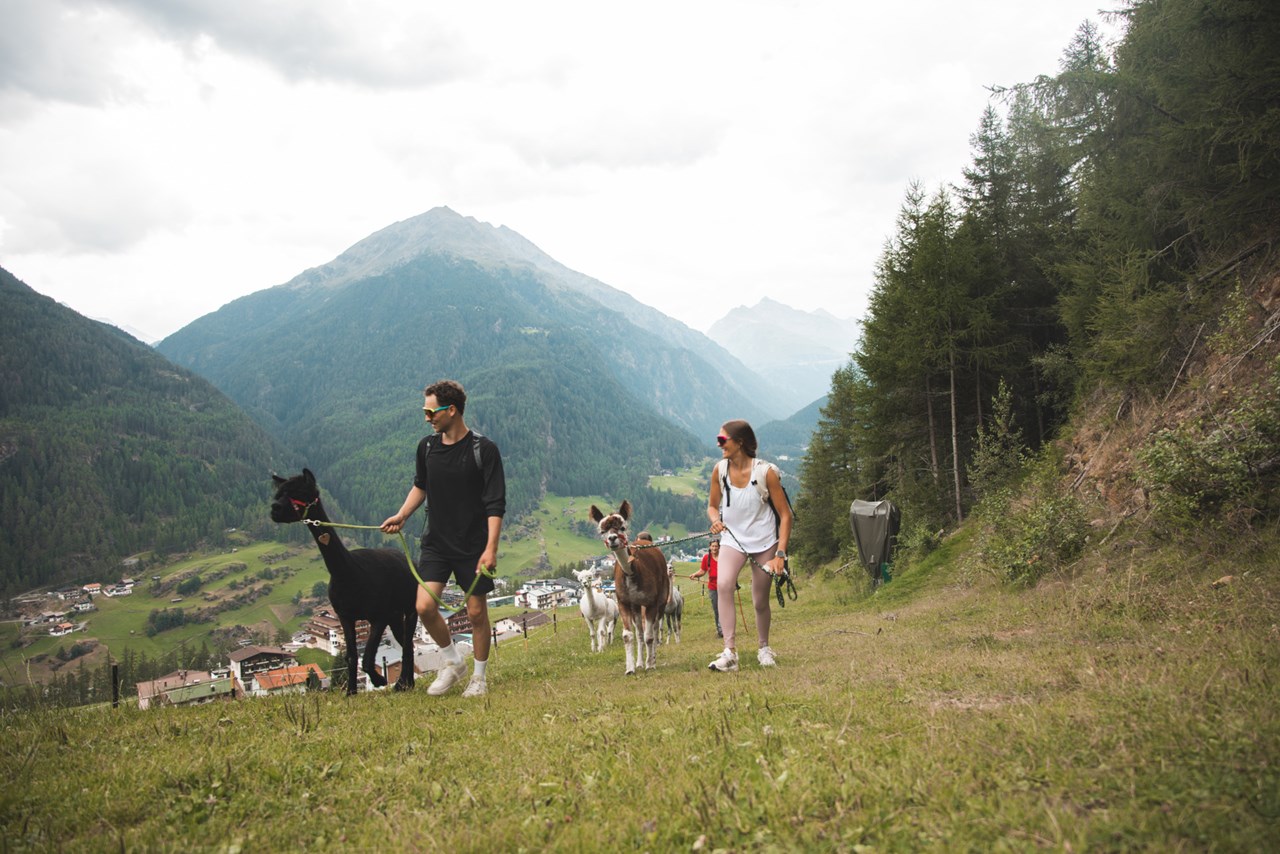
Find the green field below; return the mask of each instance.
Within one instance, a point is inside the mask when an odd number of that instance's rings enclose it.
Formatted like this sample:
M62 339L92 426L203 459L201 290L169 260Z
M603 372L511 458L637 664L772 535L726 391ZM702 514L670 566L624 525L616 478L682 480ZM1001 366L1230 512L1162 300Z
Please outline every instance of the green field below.
M1027 591L961 568L963 536L873 594L859 573L809 568L798 577L799 598L772 613L776 669L756 664L756 616L744 589L738 625L741 672L712 674L705 665L719 650L708 602L694 582L680 579L688 600L682 642L660 645L657 669L626 677L621 642L593 654L577 609L559 610L554 624L498 645L491 656L487 698L375 692L350 698L331 692L177 708L39 708L0 716L0 836L6 850L521 850L768 851L1275 850L1280 809L1280 717L1272 690L1280 677L1274 622L1280 591L1273 567L1275 551L1212 554L1189 563L1180 545L1142 556L1131 549L1098 556Z

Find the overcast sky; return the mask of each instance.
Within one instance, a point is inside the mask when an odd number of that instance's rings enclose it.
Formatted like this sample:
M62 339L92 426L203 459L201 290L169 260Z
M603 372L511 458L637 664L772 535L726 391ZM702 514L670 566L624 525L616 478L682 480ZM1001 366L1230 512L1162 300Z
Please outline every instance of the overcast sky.
M160 338L237 297L285 282L384 226L439 206L521 233L555 258L703 331L730 309L768 296L801 309L861 317L875 266L909 181L960 182L990 84L1012 84L1054 71L1077 27L1117 0L905 0L872 4L853 0L613 3L509 0L456 3L413 0L0 0L0 265L34 288L79 311Z

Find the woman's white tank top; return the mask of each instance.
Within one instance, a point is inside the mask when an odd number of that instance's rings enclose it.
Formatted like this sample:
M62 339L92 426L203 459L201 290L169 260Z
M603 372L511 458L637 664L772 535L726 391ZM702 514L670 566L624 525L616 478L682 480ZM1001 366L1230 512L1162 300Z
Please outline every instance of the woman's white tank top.
M756 486L749 482L745 487L737 488L730 482L727 489L728 495L722 495L721 506L721 516L724 523L733 534L722 537L721 545L751 554L757 554L771 548L777 541L774 512L762 499ZM767 469L762 468L757 471L753 466L753 476L766 477ZM721 489L725 492L725 481L721 480Z

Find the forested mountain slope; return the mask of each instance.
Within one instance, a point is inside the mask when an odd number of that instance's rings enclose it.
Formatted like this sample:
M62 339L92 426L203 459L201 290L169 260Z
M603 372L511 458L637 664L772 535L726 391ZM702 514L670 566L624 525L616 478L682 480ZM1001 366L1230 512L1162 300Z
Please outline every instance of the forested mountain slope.
M774 460L784 456L789 458L779 462L783 469L792 474L797 473L819 420L822 408L828 401L824 395L785 419L768 422L756 428L762 454Z
M399 506L413 476L413 448L428 429L421 415L421 389L445 376L460 380L468 390L468 424L497 441L505 454L510 514L529 512L543 494L602 494L634 500L647 520L697 519L692 500L646 491L647 475L686 464L709 453L711 435L699 440L661 415L706 392L707 365L690 352L657 346L623 316L577 294L571 299L546 287L530 271L492 270L454 256L420 254L383 272L345 282L278 287L244 297L199 320L160 343L161 352L209 378L305 460L329 490L363 521L379 521ZM619 378L644 376L645 397Z
M620 323L603 315L603 325L584 330L610 342L602 361L619 382L672 421L702 435L714 432L720 412L727 411L758 421L788 414L792 407L780 403L781 385L754 373L714 341L623 292L562 265L512 229L492 226L444 207L389 225L353 245L330 262L303 272L274 291L295 291L318 295L333 292L395 270L422 257L431 255L463 261L502 281L517 279L541 285L567 308L579 307L588 315L602 307L626 320ZM672 376L662 360L669 358L689 374Z
M850 499L891 497L903 510L904 542L922 544L976 512L993 521L987 568L1015 580L1032 580L1077 558L1093 526L1109 537L1129 519L1155 526L1165 535L1201 537L1205 525L1242 535L1280 509L1280 344L1280 111L1280 5L1254 0L1139 0L1119 12L1124 37L1110 45L1086 22L1066 48L1057 73L1004 89L975 125L972 160L958 189L908 186L894 234L885 243L862 340L850 365L836 373L806 460L797 540L811 557L830 558L853 545L846 518Z
M186 549L202 540L217 541L227 527L267 527L262 509L269 471L293 465L290 455L211 384L174 364L113 327L86 318L31 290L7 271L0 269L0 512L0 588L10 592L118 568L121 558L144 549Z

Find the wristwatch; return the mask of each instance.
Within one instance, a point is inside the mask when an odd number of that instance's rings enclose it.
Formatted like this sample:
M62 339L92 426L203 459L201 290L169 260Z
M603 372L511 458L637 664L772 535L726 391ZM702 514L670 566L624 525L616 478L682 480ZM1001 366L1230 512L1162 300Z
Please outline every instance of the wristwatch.
M775 551L774 557L781 558L785 561L787 557L785 550L779 549Z

